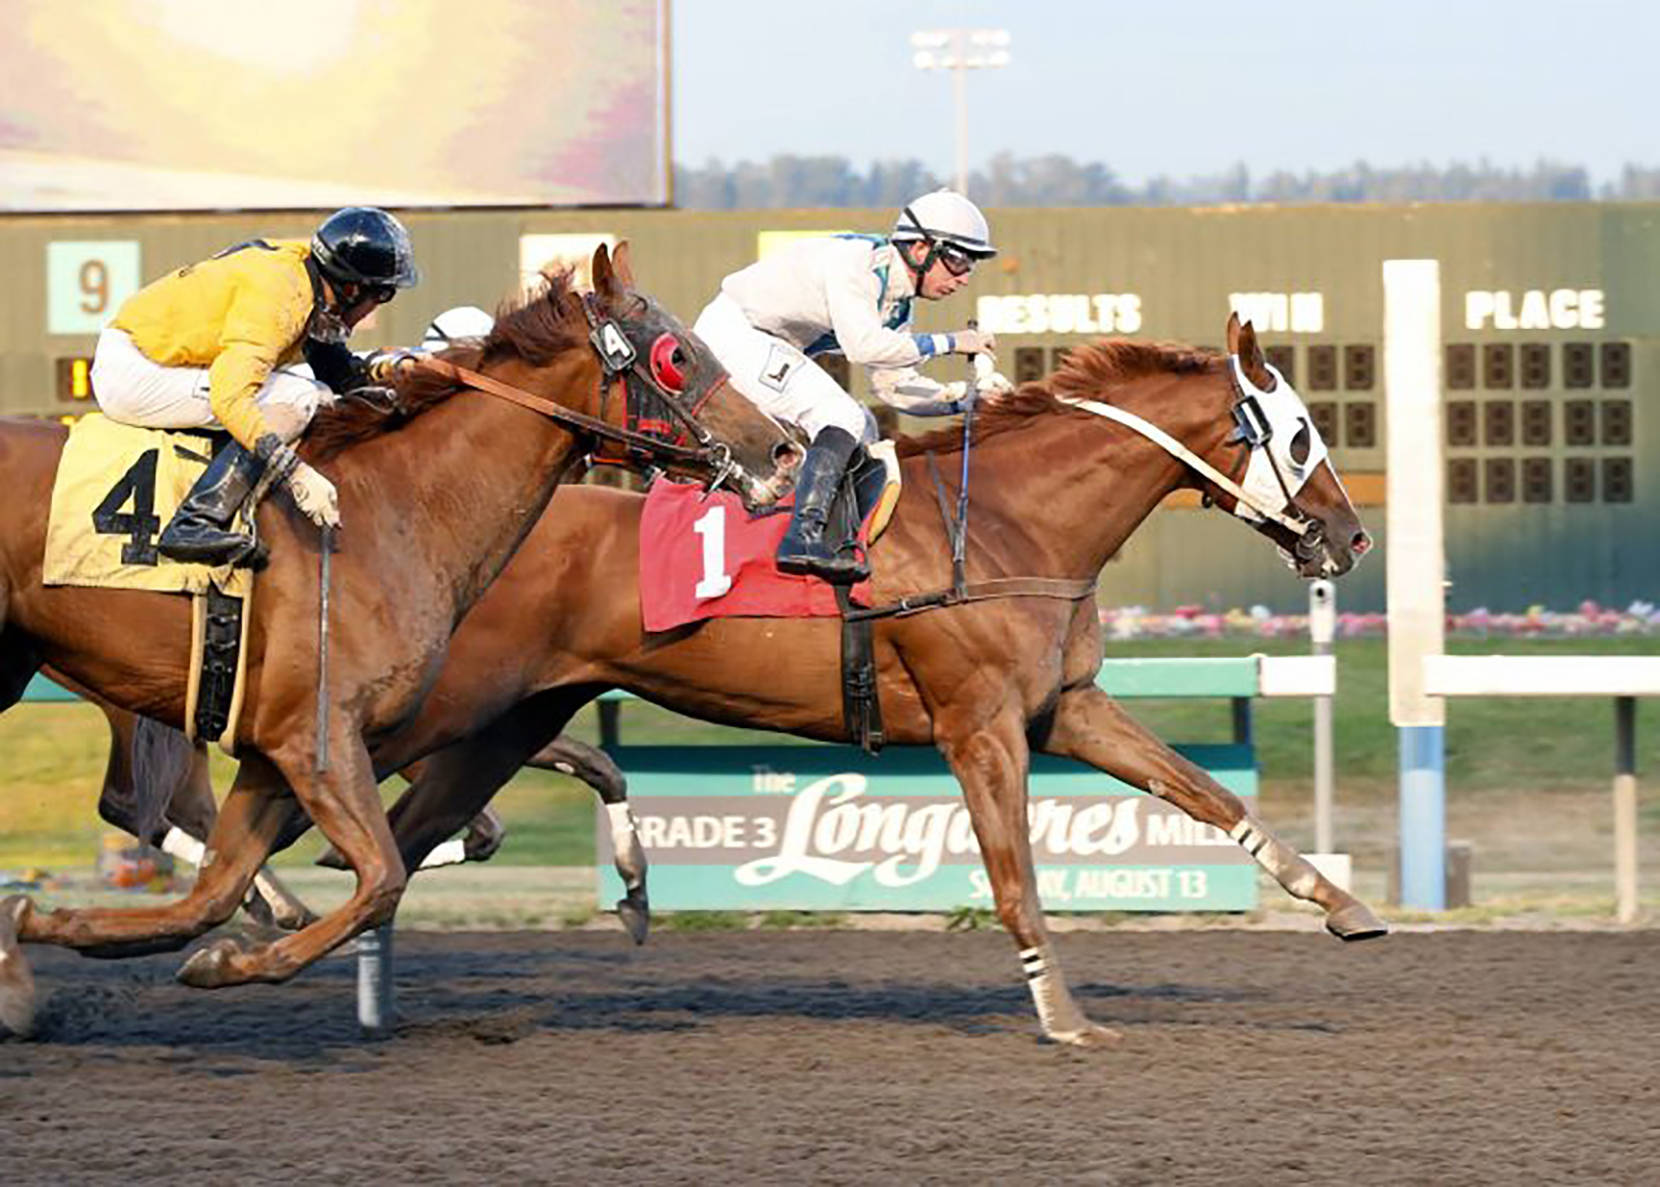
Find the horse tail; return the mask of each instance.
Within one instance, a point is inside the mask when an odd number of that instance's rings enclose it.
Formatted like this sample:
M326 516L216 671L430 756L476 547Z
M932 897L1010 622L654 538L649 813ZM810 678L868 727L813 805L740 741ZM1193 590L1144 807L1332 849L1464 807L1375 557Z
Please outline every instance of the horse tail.
M141 715L136 720L132 734L129 769L131 773L131 810L135 827L131 830L141 839L149 841L162 829L168 808L177 793L189 786L199 757L197 749L181 730Z
M42 660L38 650L19 630L7 629L5 620L6 592L4 585L0 582L0 713L10 708L21 700L32 678L41 666Z

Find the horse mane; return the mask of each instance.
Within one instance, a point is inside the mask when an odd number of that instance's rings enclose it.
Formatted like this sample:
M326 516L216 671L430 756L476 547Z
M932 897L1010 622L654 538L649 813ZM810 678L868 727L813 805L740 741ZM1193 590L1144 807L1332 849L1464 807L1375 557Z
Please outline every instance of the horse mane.
M1069 351L1060 367L1044 379L1023 384L1013 393L976 413L973 443L1024 426L1035 417L1050 414L1082 414L1060 398L1101 398L1104 389L1151 376L1200 374L1219 368L1225 358L1220 352L1181 343L1104 339ZM957 425L916 435L897 437L895 444L900 458L928 452L950 453L962 449L962 431Z
M586 341L586 326L570 317L568 299L574 291L570 272L543 273L539 282L525 295L498 305L492 330L480 343L450 347L436 356L476 371L489 363L515 357L534 367L547 366L559 355ZM395 407L385 407L360 400L340 400L318 412L303 439L306 456L313 461L326 461L357 442L395 430L462 390L466 386L427 368L413 366L394 379Z

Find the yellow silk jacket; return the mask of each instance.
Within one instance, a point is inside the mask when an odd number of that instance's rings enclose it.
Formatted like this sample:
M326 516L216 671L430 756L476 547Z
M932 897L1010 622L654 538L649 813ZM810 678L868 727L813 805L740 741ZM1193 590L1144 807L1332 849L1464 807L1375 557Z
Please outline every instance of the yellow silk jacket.
M307 240L254 240L178 270L147 285L124 302L110 325L128 333L140 352L159 365L209 367L210 405L215 417L241 445L250 449L269 429L254 399L273 368L298 358L316 298L306 264L311 251Z

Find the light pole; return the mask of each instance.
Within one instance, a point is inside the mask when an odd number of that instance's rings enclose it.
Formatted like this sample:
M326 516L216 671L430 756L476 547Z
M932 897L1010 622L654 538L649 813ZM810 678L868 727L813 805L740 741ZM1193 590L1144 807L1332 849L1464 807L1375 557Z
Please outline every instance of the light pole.
M1003 29L970 29L954 28L918 31L912 34L913 64L920 70L952 70L956 129L956 188L959 193L967 194L967 163L966 70L996 68L1007 65L1010 60L1008 49L1011 39L1009 32Z

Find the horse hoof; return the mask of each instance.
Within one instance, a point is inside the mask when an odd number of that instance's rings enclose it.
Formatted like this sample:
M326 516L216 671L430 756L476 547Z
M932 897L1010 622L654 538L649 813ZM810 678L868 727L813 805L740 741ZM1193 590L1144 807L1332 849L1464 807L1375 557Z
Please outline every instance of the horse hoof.
M1380 937L1388 934L1388 926L1380 919L1362 902L1356 900L1348 905L1328 914L1325 921L1326 928L1336 937L1347 942L1357 941Z
M262 928L274 930L278 928L278 922L272 906L262 897L256 893L251 893L243 900L242 909L255 924Z
M1098 1049L1116 1046L1122 1042L1123 1036L1118 1032L1110 1028L1091 1023L1086 1023L1081 1027L1068 1031L1051 1033L1047 1036L1051 1041L1061 1044L1090 1049Z
M226 937L205 946L192 954L175 975L180 983L196 988L211 989L239 983L246 979L237 972L233 963L246 949L238 940Z
M0 1028L20 1037L26 1037L33 1033L36 1013L36 989L32 971L17 939L17 927L23 913L28 907L28 900L21 896L12 896L0 901Z
M289 932L298 932L320 921L320 916L302 904L296 904L295 909L279 908L274 913L275 923L279 929Z
M643 945L647 937L650 921L649 904L642 895L637 899L629 897L617 900L616 912L636 945Z

